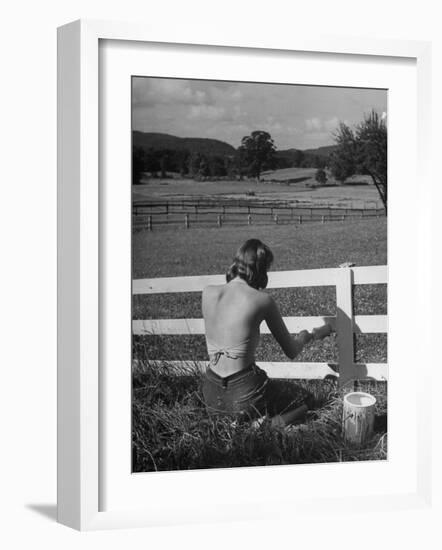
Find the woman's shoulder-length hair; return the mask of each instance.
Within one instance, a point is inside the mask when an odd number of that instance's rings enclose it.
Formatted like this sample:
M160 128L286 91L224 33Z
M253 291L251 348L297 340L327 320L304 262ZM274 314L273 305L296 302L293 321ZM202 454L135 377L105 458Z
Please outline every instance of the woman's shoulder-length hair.
M269 247L258 239L248 239L237 251L232 264L227 271L226 276L227 283L238 276L244 280L252 287L256 289L265 289L268 283L268 277L267 273L273 261L273 255Z

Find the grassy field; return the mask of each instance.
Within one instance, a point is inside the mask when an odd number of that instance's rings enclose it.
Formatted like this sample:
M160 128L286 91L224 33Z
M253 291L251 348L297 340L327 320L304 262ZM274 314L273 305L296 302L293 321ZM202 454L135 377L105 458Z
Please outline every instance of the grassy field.
M255 180L233 181L206 181L202 182L177 178L152 179L145 183L133 187L133 200L137 201L158 199L187 198L202 196L215 196L219 198L278 200L290 201L294 203L339 206L361 208L369 201L372 206L376 203L381 207L379 196L374 186L366 176L355 176L351 178L343 185L339 185L329 176L328 185L313 189L309 186L316 183L314 177L316 170L311 168L291 168L264 173L261 181L257 184ZM298 180L289 184L285 180ZM255 195L247 195L251 190Z
M378 432L365 450L349 449L344 445L338 428L341 411L340 396L334 382L300 382L295 386L313 392L315 409L304 422L287 433L272 429L266 423L258 430L250 430L250 426L208 419L200 399L198 376L188 375L172 379L167 374L167 360L207 360L204 336L153 336L134 337L134 356L140 360L134 372L133 415L134 421L134 470L138 471L246 465L381 459L386 457L386 383L367 383L378 399ZM230 264L236 248L247 238L258 237L270 246L275 256L274 270L302 269L332 267L348 261L360 265L379 265L387 263L387 223L385 218L333 224L311 224L304 226L270 226L179 230L167 232L138 232L133 235L133 277L138 278L223 273ZM133 318L174 318L201 317L200 293L183 293L170 295L133 296ZM336 310L334 289L327 287L298 289L275 289L270 291L277 301L283 315L334 315ZM356 314L387 314L386 285L359 285L354 290L354 308ZM387 360L387 336L366 334L356 337L356 361L383 362ZM336 361L336 342L333 336L308 347L296 360L302 361ZM284 356L271 336L262 336L256 360L285 360ZM166 372L159 372L149 368L149 360L164 359Z
M376 415L374 435L363 449L351 447L344 443L341 432L342 404L342 390L337 390L335 382L300 382L295 386L301 402L306 392L313 396L314 406L303 421L286 429L273 427L268 420L255 429L246 421L240 422L228 417L209 417L203 405L198 374L178 376L169 374L166 364L162 370L151 368L147 365L137 367L133 377L133 441L132 468L134 472L160 471L213 468L373 460L383 460L387 458L387 438L386 434L387 418L386 387L384 383L361 384L361 389L366 390L376 397Z

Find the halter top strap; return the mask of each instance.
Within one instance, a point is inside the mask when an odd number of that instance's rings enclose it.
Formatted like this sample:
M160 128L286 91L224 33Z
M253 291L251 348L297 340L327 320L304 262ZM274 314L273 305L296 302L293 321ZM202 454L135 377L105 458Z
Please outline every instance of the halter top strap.
M250 338L232 346L225 347L221 347L217 345L212 343L207 340L207 346L208 352L211 357L211 364L216 365L222 355L233 360L248 356L248 345L251 340Z

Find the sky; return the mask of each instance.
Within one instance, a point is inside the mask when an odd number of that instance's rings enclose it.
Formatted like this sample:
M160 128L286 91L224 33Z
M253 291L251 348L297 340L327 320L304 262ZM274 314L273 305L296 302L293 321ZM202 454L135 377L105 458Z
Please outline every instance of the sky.
M276 84L250 83L140 77L133 77L132 82L132 113L134 130L165 133L181 137L198 137L218 139L226 142L237 148L242 138L255 130L264 130L270 133L278 149L298 148L305 149L334 144L333 133L341 121L352 126L358 123L373 109L381 115L387 112L387 91L383 90Z

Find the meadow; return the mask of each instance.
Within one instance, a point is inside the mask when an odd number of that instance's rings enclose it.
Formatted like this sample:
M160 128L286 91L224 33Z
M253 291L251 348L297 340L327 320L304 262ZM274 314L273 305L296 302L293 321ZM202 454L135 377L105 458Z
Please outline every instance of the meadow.
M241 181L226 180L218 181L195 181L191 179L182 179L176 175L166 178L158 178L145 180L142 184L133 187L133 198L134 202L142 201L147 199L152 200L178 198L205 197L213 197L229 199L243 199L275 201L285 201L304 204L326 205L361 208L368 204L373 208L376 204L381 207L381 202L375 187L367 176L355 176L348 179L344 185L340 185L329 175L327 185L318 186L315 177L316 168L290 168L266 172L262 174L261 181L257 182L253 179L245 179Z
M186 372L174 377L168 371L167 360L207 360L204 336L169 336L152 335L133 337L134 358L139 360L134 364L133 381L133 471L164 470L357 460L386 459L386 382L365 382L360 385L377 397L377 420L375 436L364 449L352 449L344 444L340 430L341 392L334 381L312 381L282 382L295 386L301 398L307 392L313 396L313 408L302 423L287 430L271 428L267 421L257 429L251 429L250 424L208 417L201 399L198 374ZM237 246L248 238L258 237L270 246L275 256L274 270L281 270L335 267L344 262L351 262L357 265L379 265L387 263L387 222L384 218L325 224L314 223L303 226L258 226L181 229L167 232L141 231L133 234L133 278L146 278L224 273L230 264ZM133 319L201 317L200 295L196 293L133 296ZM334 315L336 310L334 289L326 287L299 289L269 289L277 301L283 315ZM387 314L386 285L360 285L354 288L354 314ZM387 362L387 335L363 334L355 339L356 361ZM337 361L336 339L333 335L322 342L309 345L296 361ZM262 336L256 360L283 360L284 356L271 336ZM149 368L149 360L163 359L163 369Z

